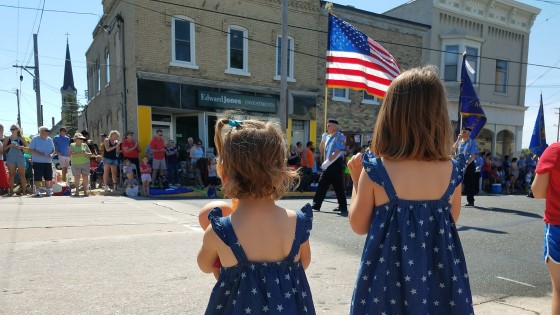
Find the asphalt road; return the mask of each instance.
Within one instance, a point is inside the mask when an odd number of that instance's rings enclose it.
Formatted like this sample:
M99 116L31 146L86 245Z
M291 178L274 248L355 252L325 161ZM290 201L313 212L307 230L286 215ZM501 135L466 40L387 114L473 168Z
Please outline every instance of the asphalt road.
M209 291L215 282L210 275L202 274L196 266L196 256L202 236L197 219L198 208L209 200L169 200L143 199L135 200L122 197L96 197L84 198L56 197L36 199L35 198L0 198L0 314L201 314L206 305ZM463 208L458 225L467 260L475 305L506 297L538 298L547 296L551 290L546 266L541 262L544 201L518 196L477 196L477 208ZM363 244L364 237L353 234L346 219L331 211L336 205L335 200L327 200L323 206L323 211L315 214L312 236L312 262L307 272L318 313L329 314L347 314ZM307 199L292 199L278 202L287 208L298 208L311 201Z

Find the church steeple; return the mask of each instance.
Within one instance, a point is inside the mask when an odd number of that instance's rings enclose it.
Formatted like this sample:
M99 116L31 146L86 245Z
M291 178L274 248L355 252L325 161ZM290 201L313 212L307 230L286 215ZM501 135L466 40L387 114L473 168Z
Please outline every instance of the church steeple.
M74 81L73 76L71 60L70 55L68 39L67 39L65 67L64 74L64 80L62 88L61 86L61 90L62 94L64 92L71 91L75 93L77 92L77 90L74 85Z
M77 130L78 123L79 105L77 98L77 90L74 85L74 82L68 40L67 38L66 55L63 85L60 90L62 99L61 116L61 121L59 126L65 126L71 135Z

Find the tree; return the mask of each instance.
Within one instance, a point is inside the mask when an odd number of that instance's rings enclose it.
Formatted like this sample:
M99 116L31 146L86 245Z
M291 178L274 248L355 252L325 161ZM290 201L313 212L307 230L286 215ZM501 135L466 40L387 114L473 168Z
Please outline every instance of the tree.
M78 131L78 120L79 112L84 108L77 100L77 96L73 93L67 93L63 98L62 120L62 124L67 130L69 135L71 136Z

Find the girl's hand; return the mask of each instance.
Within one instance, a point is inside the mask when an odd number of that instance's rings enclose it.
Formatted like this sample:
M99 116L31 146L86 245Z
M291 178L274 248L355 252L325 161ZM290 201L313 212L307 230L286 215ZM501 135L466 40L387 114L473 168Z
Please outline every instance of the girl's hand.
M363 169L362 160L362 153L358 153L352 157L347 163L350 173L350 175L355 186L357 187L362 169Z

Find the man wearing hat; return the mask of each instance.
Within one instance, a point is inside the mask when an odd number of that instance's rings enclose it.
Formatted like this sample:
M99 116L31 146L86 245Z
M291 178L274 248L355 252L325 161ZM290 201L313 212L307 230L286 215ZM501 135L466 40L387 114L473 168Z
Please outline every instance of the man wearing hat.
M49 136L50 129L44 125L39 128L39 135L34 137L31 141L29 147L29 152L32 156L32 165L34 174L33 177L35 185L35 197L41 197L40 192L41 181L45 179L46 189L47 189L46 196L48 197L52 195L51 182L53 178L53 173L52 156L55 151L54 143Z
M59 163L62 170L62 181L65 182L67 181L67 172L70 165L70 157L69 153L70 139L67 135L67 130L64 126L59 129L59 134L53 138L53 142L55 147L55 153L58 157Z
M316 193L313 199L313 209L319 211L326 195L328 188L332 184L336 194L339 206L333 211L340 211L342 215L347 213L347 205L346 196L343 183L344 159L345 141L345 137L341 132L337 131L338 121L330 118L327 122L327 133L323 134L322 141L320 146L322 155L324 161L321 166L322 172L320 176Z
M473 161L476 157L476 155L479 151L477 141L471 138L472 127L464 127L458 137L457 140L453 146L453 151L457 154L464 154L467 163L467 167L464 176L463 182L464 186L464 190L467 196L467 202L466 207L474 207L474 197L477 192L478 183L476 177L476 167Z

